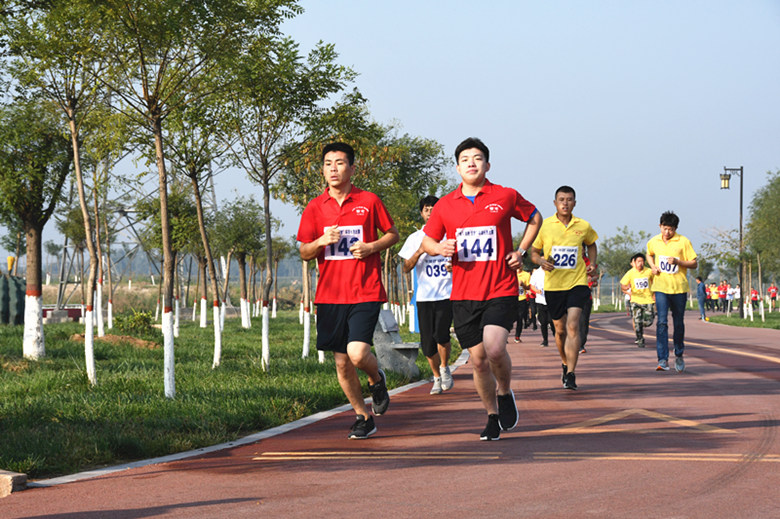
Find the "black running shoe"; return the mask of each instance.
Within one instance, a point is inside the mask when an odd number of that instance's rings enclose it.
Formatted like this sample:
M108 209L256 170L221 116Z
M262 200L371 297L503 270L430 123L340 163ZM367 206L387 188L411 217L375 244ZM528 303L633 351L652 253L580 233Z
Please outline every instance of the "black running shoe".
M565 387L566 378L567 370L567 366L564 364L562 364L562 379L561 379L564 386Z
M480 436L480 440L490 441L495 440L499 440L500 436L501 428L499 422L499 414L490 414L488 417L488 421L486 427L482 432Z
M507 395L497 395L498 409L499 424L502 430L510 430L514 428L518 421L518 411L516 405L515 399L512 389Z
M369 416L367 420L361 415L358 415L356 420L349 432L348 439L365 439L374 434L377 430L374 424L373 417Z
M572 390L576 390L577 386L575 378L575 373L571 372L573 373L566 373L565 378L564 384L564 388Z
M389 405L390 400L386 385L386 377L383 371L380 368L379 373L381 380L373 385L368 384L372 397L372 410L375 415L379 416L385 413Z

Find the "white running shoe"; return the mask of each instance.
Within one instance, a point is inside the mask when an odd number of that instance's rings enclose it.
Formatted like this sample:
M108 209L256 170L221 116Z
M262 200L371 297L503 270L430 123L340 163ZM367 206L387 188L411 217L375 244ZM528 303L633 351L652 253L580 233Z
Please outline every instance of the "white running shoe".
M443 391L447 391L451 389L454 383L452 375L449 366L444 366L446 367L440 368L441 374L441 382L442 382L441 386Z

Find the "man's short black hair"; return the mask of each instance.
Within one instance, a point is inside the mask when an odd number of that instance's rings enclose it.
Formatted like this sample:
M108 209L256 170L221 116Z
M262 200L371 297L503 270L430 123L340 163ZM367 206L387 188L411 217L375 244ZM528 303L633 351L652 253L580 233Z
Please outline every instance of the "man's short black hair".
M422 212L424 207L428 206L432 207L440 200L435 195L429 195L422 198L419 203L419 211Z
M563 185L558 188L555 193L555 197L557 200L557 195L562 192L563 193L572 194L573 197L576 201L576 194L575 190L571 186L565 185Z
M661 215L660 220L660 226L666 226L674 228L677 228L679 224L679 217L672 211L666 211Z
M696 279L697 280L700 282L703 282L703 280L701 276L697 276Z
M350 166L354 165L354 149L349 144L342 142L335 142L327 144L323 147L322 154L322 158L323 162L326 154L332 152L344 152L347 156Z
M459 155L465 150L475 148L480 150L484 154L486 162L489 162L489 150L487 146L478 138L474 137L469 137L463 141L456 147L455 151L455 155L456 163L460 162L459 161Z
M637 258L642 258L646 263L646 258L644 253L640 252L638 252L632 256L631 260L632 264Z

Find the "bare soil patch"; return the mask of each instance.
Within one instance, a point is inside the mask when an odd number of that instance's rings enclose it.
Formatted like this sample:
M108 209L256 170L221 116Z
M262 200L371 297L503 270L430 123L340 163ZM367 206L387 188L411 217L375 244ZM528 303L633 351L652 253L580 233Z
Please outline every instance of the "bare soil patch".
M95 341L104 342L114 345L125 344L129 344L133 347L147 349L158 349L160 345L152 341L145 340L130 336L106 334L104 337L93 336ZM78 342L83 342L85 338L84 334L77 334L79 333L71 335L70 340Z

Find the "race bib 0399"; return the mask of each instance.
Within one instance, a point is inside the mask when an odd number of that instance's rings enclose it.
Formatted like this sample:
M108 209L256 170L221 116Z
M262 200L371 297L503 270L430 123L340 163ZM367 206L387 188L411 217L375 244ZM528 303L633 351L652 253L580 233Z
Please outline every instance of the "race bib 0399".
M360 224L354 226L339 226L340 238L338 242L329 245L325 247L325 260L342 260L355 259L349 249L356 241L363 241L363 228Z
M456 243L458 258L459 261L468 262L495 261L497 256L497 237L496 226L483 226L479 227L474 227L460 228L456 230Z

